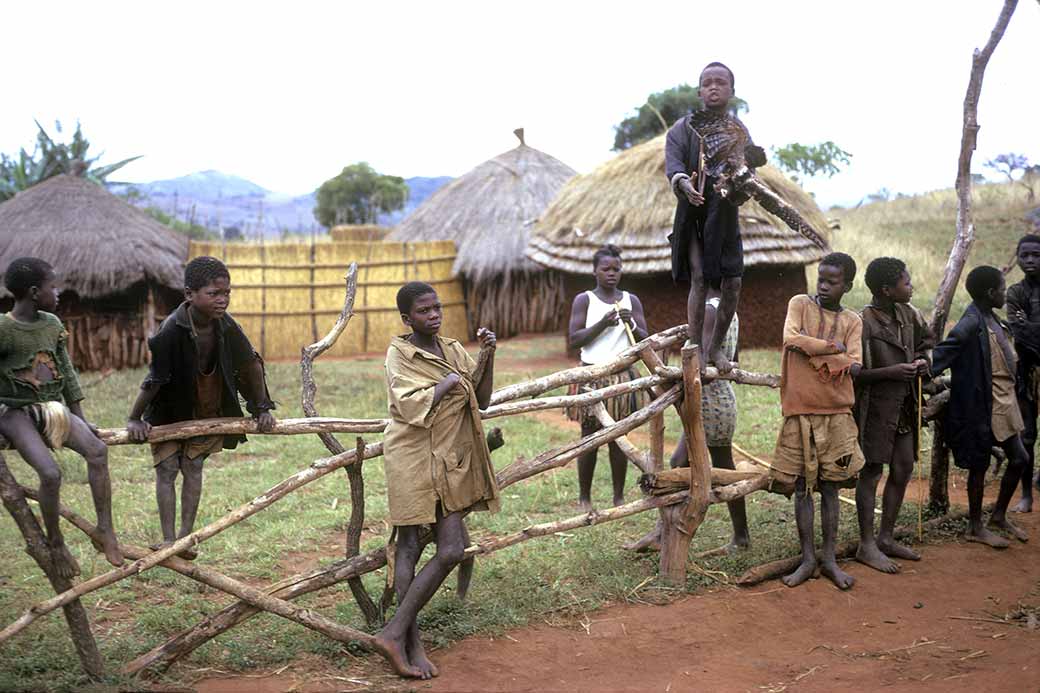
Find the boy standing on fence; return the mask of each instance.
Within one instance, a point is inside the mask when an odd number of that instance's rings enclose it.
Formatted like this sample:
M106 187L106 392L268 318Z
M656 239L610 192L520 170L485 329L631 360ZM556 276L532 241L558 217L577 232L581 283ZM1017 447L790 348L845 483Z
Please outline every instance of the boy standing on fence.
M412 332L392 339L385 362L390 422L383 441L390 519L397 533L393 577L398 609L378 637L383 653L399 675L427 679L437 675L437 669L426 656L418 633L417 616L454 567L463 561L468 540L463 518L467 511L499 509L499 494L479 412L488 406L492 392L495 334L481 327L477 334L481 347L483 368L473 360L458 341L439 336L443 309L434 288L424 282L408 282L397 293L397 304L404 323ZM415 570L422 548L418 536L423 525L432 525L437 546L436 553L416 576Z
M1009 542L983 525L982 516L985 475L990 463L992 445L1000 446L1007 455L1007 465L989 522L990 526L1000 529L1023 541L1028 539L1027 534L1007 519L1006 512L1028 458L1020 436L1025 427L1015 394L1016 359L1009 329L992 311L1005 305L1005 280L999 269L988 266L978 266L967 275L966 288L972 300L962 317L944 340L934 348L932 371L935 376L950 368L952 377L951 397L945 412L943 431L957 467L968 470L969 527L966 539L996 548L1008 548Z
M199 419L243 416L237 393L242 393L260 431L269 432L276 422L271 412L275 407L269 395L262 361L240 327L227 312L231 291L230 274L223 262L216 258L204 256L191 260L184 269L185 301L166 319L148 343L151 354L150 369L129 415L127 427L130 440L145 442L152 426ZM150 547L156 550L192 533L201 496L204 459L222 449L233 449L246 438L241 435L199 437L155 443L151 445L156 474L156 491L163 542ZM182 476L180 532L175 531L177 501L174 484L179 472ZM193 548L179 554L190 561L197 556Z
M1008 322L1013 335L1018 362L1016 392L1025 427L1021 438L1027 454L1027 461L1022 477L1022 498L1012 509L1013 512L1032 513L1033 501L1033 486L1040 488L1040 472L1034 479L1033 474L1035 467L1035 446L1037 439L1037 420L1040 415L1040 235L1028 234L1020 238L1017 249L1017 262L1024 275L1023 280L1008 288L1006 296Z
M784 329L781 381L781 401L784 420L777 440L773 475L777 480L795 483L795 513L803 560L795 572L783 578L783 583L792 588L811 578L818 567L840 589L849 589L854 583L854 578L838 568L835 551L839 515L838 486L856 477L864 463L852 410L855 402L853 382L862 364L862 324L859 315L841 306L841 297L851 289L856 271L855 260L843 253L831 253L820 261L816 296L800 295L790 299ZM814 505L812 493L817 488L821 496L822 560L818 566L814 544Z
M918 444L918 410L920 377L929 373L928 351L935 345L930 330L921 315L910 303L913 293L911 278L904 262L896 258L883 257L872 260L865 273L865 281L872 294L872 302L861 311L863 366L856 378L857 400L856 411L862 449L866 462L857 482L856 494L860 539L856 557L859 562L886 573L897 573L901 568L891 559L920 560L918 553L894 540L894 527L916 459ZM874 522L877 486L886 465L889 472L884 489L880 530L875 539Z
M64 542L59 517L61 471L50 450L69 447L85 458L101 542L95 545L112 565L122 566L123 560L112 526L111 489L106 446L97 436L97 429L86 420L81 405L83 398L77 375L66 348L67 332L54 312L58 302L59 289L53 267L41 259L28 257L13 260L4 276L5 285L15 299L11 312L0 315L0 433L40 477L39 502L52 563L59 576L70 578L80 573L79 566Z

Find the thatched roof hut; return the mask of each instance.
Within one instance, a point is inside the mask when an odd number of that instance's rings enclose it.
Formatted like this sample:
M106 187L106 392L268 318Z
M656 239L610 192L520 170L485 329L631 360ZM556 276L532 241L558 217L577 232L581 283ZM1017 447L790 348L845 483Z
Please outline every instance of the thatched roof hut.
M59 311L69 330L74 348L74 361L81 369L143 364L148 348L142 343L149 326L145 325L149 312L154 320L176 300L183 283L183 269L188 247L188 240L91 181L71 175L58 175L24 191L0 205L0 271L17 257L32 256L43 258L55 267L63 288ZM10 303L10 293L0 286L0 297Z
M454 240L458 251L453 271L465 278L471 327L489 326L502 337L524 331L543 331L558 327L558 301L563 300L561 283L525 257L530 227L575 171L555 158L525 144L522 130L518 129L520 145L481 164L437 191L394 229L387 240L394 241Z
M627 150L589 174L570 179L533 228L526 255L543 266L570 274L568 297L588 287L593 252L608 242L623 248L624 286L641 296L651 328L655 329L685 322L685 297L688 285L674 286L670 277L670 248L666 236L671 232L676 199L664 175L664 134L654 139ZM820 250L752 200L739 207L746 271L741 306L742 346L778 345L788 297L805 290L804 265L823 257ZM826 233L827 222L819 208L808 194L773 167L758 168L758 175L820 231Z

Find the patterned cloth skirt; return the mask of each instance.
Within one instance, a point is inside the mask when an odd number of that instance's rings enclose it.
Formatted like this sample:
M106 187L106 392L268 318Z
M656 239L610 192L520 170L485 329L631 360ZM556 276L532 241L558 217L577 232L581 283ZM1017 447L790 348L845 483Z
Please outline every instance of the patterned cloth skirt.
M607 411L615 421L621 420L649 403L649 397L644 389L609 399L603 402ZM619 372L600 379L580 384L572 384L568 389L568 394L572 395L632 381L641 377L634 367ZM566 414L570 420L594 423L599 423L591 411L591 407L583 406L566 407Z
M713 447L722 447L732 445L737 419L737 406L735 392L732 382L721 380L715 380L704 385L702 389L702 417L707 445Z

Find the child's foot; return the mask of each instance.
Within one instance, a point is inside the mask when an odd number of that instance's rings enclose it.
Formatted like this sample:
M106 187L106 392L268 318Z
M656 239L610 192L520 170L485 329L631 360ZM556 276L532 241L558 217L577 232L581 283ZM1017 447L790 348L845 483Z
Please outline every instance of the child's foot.
M422 678L422 672L410 663L406 656L406 649L404 645L400 640L384 638L381 634L375 637L375 646L388 661L396 673L400 676L414 678Z
M976 530L969 529L965 536L967 541L981 543L997 549L1005 549L1009 547L1010 543L1004 538L994 533L983 527Z
M921 556L910 548L893 540L879 538L877 541L877 546L883 554L891 558L913 561L917 561L921 560Z
M656 551L660 551L660 530L655 528L640 538L632 542L627 543L623 545L623 549L635 552Z
M91 540L96 550L103 553L107 561L112 565L116 567L121 567L124 563L124 558L119 548L117 539L112 531L101 531L101 541Z
M720 348L711 353L708 360L710 364L714 365L720 374L726 374L732 371L734 366L732 362L730 362L722 348Z
M1006 517L994 518L991 517L989 524L990 527L994 527L1002 530L1013 536L1021 542L1027 542L1029 538L1027 533L1009 521Z
M583 513L593 512L594 508L590 500L579 500L578 505L579 510Z
M830 579L840 590L849 590L855 584L855 578L841 570L835 561L823 561L820 566L821 573Z
M420 637L417 634L409 637L409 641L406 648L410 663L420 672L420 678L426 680L435 677L439 675L439 670L428 658L424 650Z
M613 500L613 505L614 507L618 507L624 504L625 501L623 496L619 497L614 497Z
M64 542L59 544L50 546L50 552L52 561L55 571L59 577L70 579L80 574L80 568L78 563Z
M803 583L814 576L817 568L817 562L815 558L810 559L804 559L797 569L792 573L782 578L782 582L789 587L794 587Z
M857 550L855 558L860 562L883 573L889 574L893 574L900 571L899 565L892 561L880 547L876 544L867 545L861 541Z
M176 554L176 555L181 558L188 561L194 561L198 555L197 549L193 547L189 547ZM158 543L152 544L148 547L153 551L159 551L169 546L174 542L165 541Z
M1015 506L1011 508L1011 512L1020 513L1031 513L1032 511L1033 501L1032 496L1023 496Z

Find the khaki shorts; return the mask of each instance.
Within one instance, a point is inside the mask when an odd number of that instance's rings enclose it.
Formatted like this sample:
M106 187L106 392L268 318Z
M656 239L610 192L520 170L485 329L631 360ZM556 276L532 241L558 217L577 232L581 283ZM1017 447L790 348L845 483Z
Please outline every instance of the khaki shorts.
M840 483L854 479L864 465L865 461L858 443L858 430L852 413L826 415L803 415L786 417L778 435L771 476L782 484L792 483L795 477L805 477L808 490L815 489L818 480Z

